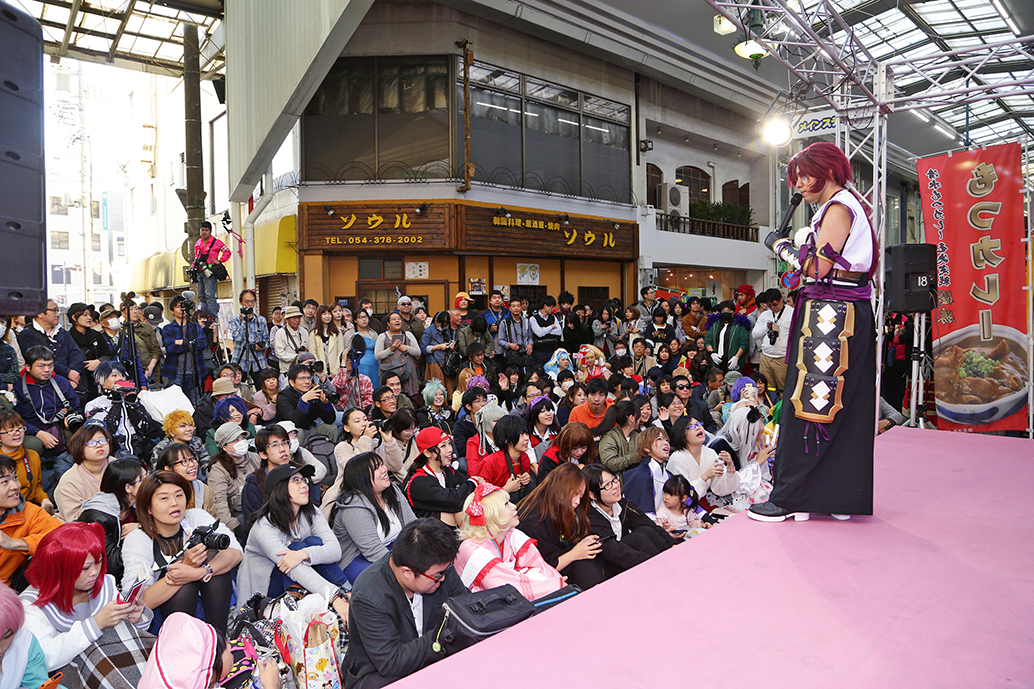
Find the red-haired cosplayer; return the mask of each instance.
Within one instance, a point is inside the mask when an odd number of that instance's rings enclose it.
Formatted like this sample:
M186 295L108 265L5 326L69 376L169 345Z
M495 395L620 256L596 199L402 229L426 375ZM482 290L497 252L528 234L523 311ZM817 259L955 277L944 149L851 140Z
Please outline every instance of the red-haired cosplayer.
M25 627L35 635L45 652L49 672L58 670L78 659L100 639L105 630L128 620L140 629L146 629L153 615L139 603L119 603L115 579L106 573L104 532L101 525L74 522L60 526L43 537L25 574L31 586L20 595L25 607ZM145 656L140 654L140 668L135 672L138 678ZM129 633L124 639L137 637Z
M851 163L835 145L823 142L810 145L792 158L788 165L788 180L810 204L819 204L799 251L804 281L796 307L774 470L774 486L769 502L750 506L749 517L762 521L781 521L789 516L805 521L811 512L831 514L845 520L850 514L872 515L874 414L875 410L875 332L869 281L874 270L877 241L861 198L851 186Z

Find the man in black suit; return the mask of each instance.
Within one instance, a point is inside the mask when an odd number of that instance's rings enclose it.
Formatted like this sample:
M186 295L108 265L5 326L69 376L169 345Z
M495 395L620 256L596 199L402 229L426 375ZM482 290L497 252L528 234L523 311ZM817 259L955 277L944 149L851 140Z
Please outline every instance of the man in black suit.
M406 524L400 532L390 553L363 571L354 582L349 613L349 643L342 672L345 689L372 689L384 686L409 675L446 656L450 649L436 641L444 618L442 607L447 598L469 592L452 566L459 549L459 541L453 529L437 519L423 518Z

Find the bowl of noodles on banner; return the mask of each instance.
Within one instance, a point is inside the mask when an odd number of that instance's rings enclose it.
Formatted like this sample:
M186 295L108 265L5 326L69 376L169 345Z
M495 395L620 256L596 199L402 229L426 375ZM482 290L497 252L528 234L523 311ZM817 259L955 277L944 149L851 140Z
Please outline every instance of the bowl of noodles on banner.
M996 324L992 326L992 339L988 342L980 342L979 324L972 324L938 339L933 343L934 365L935 408L938 416L954 423L968 425L983 425L1008 417L1021 411L1027 403L1027 386L1029 378L1027 335L1014 328Z

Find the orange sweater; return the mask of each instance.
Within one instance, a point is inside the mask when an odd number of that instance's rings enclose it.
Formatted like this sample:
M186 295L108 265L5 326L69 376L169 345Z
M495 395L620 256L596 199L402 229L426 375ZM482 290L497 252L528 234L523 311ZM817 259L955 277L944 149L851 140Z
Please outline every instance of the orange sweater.
M579 422L586 424L591 429L599 425L603 418L608 408L613 404L613 400L607 398L606 403L602 411L597 415L590 410L588 401L573 408L571 411L568 423Z
M39 505L48 497L41 484L41 461L38 453L32 450L27 450L23 447L19 447L15 452L7 455L15 461L17 474L21 487L20 492L27 502L31 502ZM32 475L32 479L30 482L26 468L26 454L29 469Z
M26 542L29 548L29 552L10 550L0 550L0 580L7 584L15 572L30 556L34 554L37 546L43 536L61 525L60 521L35 504L26 502L23 511L8 515L0 525L0 530L12 539L20 539Z

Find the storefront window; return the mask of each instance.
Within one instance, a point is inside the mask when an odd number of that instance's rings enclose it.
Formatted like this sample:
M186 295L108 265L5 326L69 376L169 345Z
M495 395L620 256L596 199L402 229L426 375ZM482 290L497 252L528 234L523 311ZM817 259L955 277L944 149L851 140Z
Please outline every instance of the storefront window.
M658 295L665 293L670 295L708 297L715 304L723 300L731 299L736 287L747 282L746 271L738 270L717 269L704 266L672 266L658 268Z
M532 101L527 101L525 108L525 187L562 193L579 194L579 165L580 151L578 114Z

